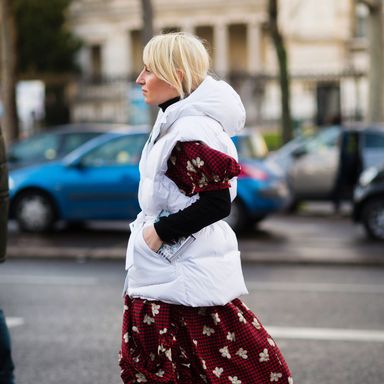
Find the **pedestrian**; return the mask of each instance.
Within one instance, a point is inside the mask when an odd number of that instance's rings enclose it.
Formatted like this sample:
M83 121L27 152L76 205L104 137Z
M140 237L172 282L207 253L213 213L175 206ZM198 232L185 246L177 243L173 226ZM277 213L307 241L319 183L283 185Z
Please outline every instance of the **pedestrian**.
M144 68L135 82L141 86L146 104L160 106L157 119L142 153L140 164L140 182L138 196L142 211L131 225L131 233L127 249L126 265L127 273L124 289L125 298L120 359L121 376L124 383L181 383L185 384L216 383L256 384L261 383L293 383L289 369L275 342L262 326L259 320L238 297L247 292L243 277L236 236L227 223L221 220L230 213L231 201L236 197L236 176L240 173L235 146L230 138L244 127L245 111L239 96L226 82L216 80L208 75L209 56L202 42L195 36L183 32L155 36L145 47L143 53Z
M8 210L9 201L8 190L8 177L4 143L0 125L0 263L5 261L6 253L7 228ZM11 345L9 332L2 309L0 307L0 384L14 384L14 366L11 354Z
M340 211L340 207L343 200L351 200L353 195L353 191L357 183L362 170L362 163L360 137L359 132L342 127L340 133L338 144L339 155L338 158L338 164L335 181L332 193L332 200L334 208L334 211L337 215Z

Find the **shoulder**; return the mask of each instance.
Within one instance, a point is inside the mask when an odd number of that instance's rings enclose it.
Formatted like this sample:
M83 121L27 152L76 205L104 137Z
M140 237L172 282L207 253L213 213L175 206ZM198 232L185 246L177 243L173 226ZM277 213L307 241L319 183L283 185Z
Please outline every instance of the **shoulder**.
M215 120L208 116L203 116L200 115L196 116L187 116L177 119L173 125L172 130L180 137L181 141L190 141L201 140L205 137L214 134L215 136L221 132L222 128L220 124Z

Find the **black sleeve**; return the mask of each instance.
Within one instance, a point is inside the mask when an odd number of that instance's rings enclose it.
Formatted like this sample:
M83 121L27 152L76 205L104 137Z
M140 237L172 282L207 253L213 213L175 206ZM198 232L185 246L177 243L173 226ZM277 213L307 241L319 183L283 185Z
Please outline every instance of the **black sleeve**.
M231 207L231 202L229 188L225 189L203 192L200 193L200 199L185 209L166 217L162 217L159 221L154 224L155 229L161 240L167 243L175 241L181 237L188 236L215 222L227 217L230 213Z

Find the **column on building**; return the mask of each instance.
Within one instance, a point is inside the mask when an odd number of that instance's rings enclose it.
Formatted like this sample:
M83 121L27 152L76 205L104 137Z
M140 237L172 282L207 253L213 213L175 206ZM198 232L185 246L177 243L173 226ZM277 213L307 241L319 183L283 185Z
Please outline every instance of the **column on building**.
M256 22L250 22L247 26L247 45L248 57L248 70L250 75L254 75L262 71L261 52L261 27L260 23Z
M215 69L218 75L225 78L228 74L228 29L226 24L222 23L214 25L214 55Z
M128 60L128 50L127 35L125 31L113 31L109 36L105 42L102 52L102 60L103 76L110 78L123 78L127 76Z

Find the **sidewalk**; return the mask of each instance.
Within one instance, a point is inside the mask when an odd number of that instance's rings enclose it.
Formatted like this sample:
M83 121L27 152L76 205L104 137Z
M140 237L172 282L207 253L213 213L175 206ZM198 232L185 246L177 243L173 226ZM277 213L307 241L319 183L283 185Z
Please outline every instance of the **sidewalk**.
M312 204L297 215L291 216L280 215L269 218L256 229L239 237L239 246L243 262L251 262L275 264L362 265L371 265L384 266L384 243L368 241L361 230L354 225L349 218L347 211L337 216L333 215L328 206L323 204ZM34 236L30 234L20 234L15 231L9 235L8 252L8 258L47 258L92 259L124 259L127 241L130 235L125 224L120 230L102 229L92 231L55 233L50 236Z

